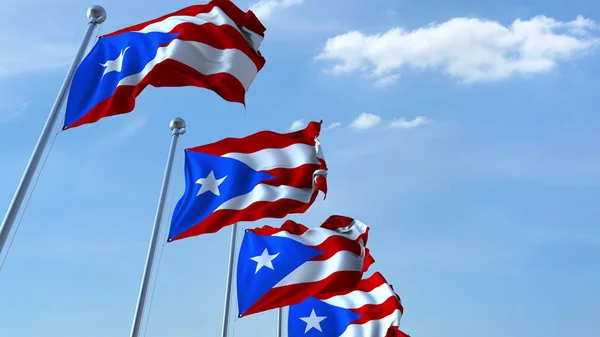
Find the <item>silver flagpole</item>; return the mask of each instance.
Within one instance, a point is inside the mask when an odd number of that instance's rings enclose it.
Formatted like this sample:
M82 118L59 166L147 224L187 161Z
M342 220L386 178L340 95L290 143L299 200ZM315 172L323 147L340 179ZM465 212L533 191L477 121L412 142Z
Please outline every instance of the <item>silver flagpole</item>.
M184 134L186 130L186 124L184 120L180 118L175 118L170 123L170 128L172 131L171 143L159 199L154 222L153 229L149 246L139 294L130 336L133 337L138 337L142 320L149 282L151 276L154 257L165 203L168 190L171 173L176 146L179 136Z
M233 223L232 230L230 245L229 260L228 272L226 282L226 286L225 299L223 319L222 326L222 337L228 337L230 310L231 298L231 294L233 283L233 272L235 255L235 251L237 231L237 223Z
M0 228L0 254L3 252L7 239L24 199L52 132L55 126L58 117L67 96L74 74L82 59L91 39L93 32L97 25L102 24L106 19L106 11L101 6L92 6L87 10L88 26L78 50L68 71L44 126L19 184Z
M279 337L283 337L283 308L278 308L278 314L277 335Z

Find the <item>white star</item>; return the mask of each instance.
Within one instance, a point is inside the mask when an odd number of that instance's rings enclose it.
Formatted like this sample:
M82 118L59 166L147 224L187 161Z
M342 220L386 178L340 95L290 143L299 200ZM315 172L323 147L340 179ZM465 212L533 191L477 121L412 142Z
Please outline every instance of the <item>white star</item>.
M105 68L102 76L106 75L106 74L114 71L119 72L123 71L122 70L123 63L124 57L125 52L131 47L129 46L123 50L121 51L119 56L114 60L109 60L105 62L107 63L101 64L99 64Z
M201 178L196 181L196 184L201 184L201 187L197 194L197 196L205 192L209 191L216 195L216 196L220 196L219 185L223 183L227 176L225 176L219 179L216 179L213 171L211 170L209 174L206 178Z
M272 264L272 260L276 258L279 254L279 253L273 254L275 255L270 255L267 249L265 248L261 255L250 258L252 260L256 262L257 262L256 270L255 271L255 275L262 267L266 267L271 269L274 270L274 268Z
M313 328L317 329L318 331L323 332L321 326L320 327L320 322L327 318L326 316L317 316L314 309L313 308L309 317L299 317L302 321L306 322L307 325L305 329L305 334Z

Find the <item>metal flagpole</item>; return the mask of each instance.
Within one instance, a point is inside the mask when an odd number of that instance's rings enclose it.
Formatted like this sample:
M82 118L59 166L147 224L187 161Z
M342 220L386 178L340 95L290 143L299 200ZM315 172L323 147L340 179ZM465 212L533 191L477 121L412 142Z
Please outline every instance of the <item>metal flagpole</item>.
M278 317L277 332L277 336L279 337L283 337L283 308L278 308Z
M224 307L224 312L222 326L222 337L228 337L229 319L230 314L231 294L233 282L233 273L235 253L236 240L237 232L237 223L233 223L232 230L230 245L229 260L228 272L226 282L225 302Z
M184 120L180 118L175 118L170 122L170 126L172 133L171 143L159 199L154 222L152 233L142 280L130 336L133 337L138 337L146 299L148 287L151 275L154 257L165 203L169 185L170 178L177 141L180 135L184 135L186 124Z
M97 25L102 24L106 19L106 11L101 6L92 6L87 10L88 26L78 50L68 71L44 126L19 184L0 228L0 254L3 252L7 239L34 175L55 125L62 107L67 97L68 90L71 84L74 74L82 59L91 39L93 32Z

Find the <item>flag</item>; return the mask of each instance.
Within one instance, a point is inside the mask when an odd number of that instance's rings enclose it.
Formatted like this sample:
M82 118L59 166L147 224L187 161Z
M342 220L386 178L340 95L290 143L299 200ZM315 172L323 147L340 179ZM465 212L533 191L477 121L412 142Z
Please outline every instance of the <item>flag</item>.
M295 337L389 337L400 337L406 335L398 329L403 310L400 298L380 273L376 272L371 276L362 280L355 290L345 294L329 297L320 296L319 299L312 297L299 304L290 306L288 318L288 337Z
M242 221L253 221L265 218L282 218L291 213L303 213L312 205L319 191L326 193L326 181L324 175L328 170L317 138L321 128L321 122L310 122L305 129L285 134L281 134L270 131L262 131L244 138L227 138L214 143L187 149L185 153L185 173L186 185L184 194L177 204L172 218L168 240L172 241L201 234L216 232L226 226Z
M251 11L244 12L229 0L212 0L208 4L191 6L153 20L139 24L102 36L76 70L69 93L63 129L71 128L100 120L101 118L130 112L134 109L136 97L149 85L156 87L171 87L194 86L212 90L225 100L245 104L245 94L257 74L266 62L258 50L266 29Z
M366 246L369 227L357 220L342 216L331 216L319 227L309 228L288 219L279 229L268 226L247 230L242 243L238 257L237 286L239 313L240 317L267 310L299 303L311 296L319 294L335 294L355 289L362 277L363 273L374 262Z
M397 327L393 326L394 327L390 327L390 328L385 336L386 337L412 337L402 331Z

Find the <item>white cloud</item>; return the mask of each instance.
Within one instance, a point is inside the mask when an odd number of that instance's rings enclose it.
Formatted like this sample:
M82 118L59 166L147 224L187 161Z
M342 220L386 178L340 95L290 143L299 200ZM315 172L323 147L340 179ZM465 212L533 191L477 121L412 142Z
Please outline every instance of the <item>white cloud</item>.
M411 129L419 127L433 122L434 121L424 116L418 116L413 119L397 118L385 123L385 128L390 129ZM377 115L369 113L362 113L351 123L350 127L356 129L363 130L370 129L376 126L382 122L382 118ZM334 125L337 127L339 123L334 123L330 128Z
M363 130L372 128L376 126L381 120L381 117L377 115L369 113L361 113L351 124L350 126L355 129Z
M418 116L411 120L410 120L402 118L397 118L393 120L387 125L389 128L410 129L418 127L432 122L433 121L423 116Z
M323 129L325 130L330 130L338 127L342 125L342 123L340 122L335 122L331 124L327 127Z
M595 23L593 20L585 18L582 16L576 16L578 17L574 20L565 24L565 26L569 29L571 33L575 34L584 35L589 35L591 31L599 29L599 24Z
M375 86L382 88L388 87L395 83L400 76L401 75L395 74L391 74L393 75L384 76L376 79L375 83Z
M547 72L553 69L559 61L568 59L585 53L600 44L599 24L581 16L570 22L562 22L543 16L537 16L529 20L518 19L507 26L495 21L473 18L455 18L440 24L432 24L409 32L398 26L380 34L367 35L357 31L351 31L328 39L323 51L315 58L321 60L331 60L336 62L329 70L333 75L354 72L363 72L380 86L389 85L398 79L399 72L405 68L439 70L463 82L499 80L520 74L531 74Z
M252 10L260 20L265 20L271 17L274 12L282 9L300 5L305 1L303 0L261 0L250 5L250 10Z
M297 120L293 122L289 128L289 131L296 131L302 129L305 124L303 120Z

